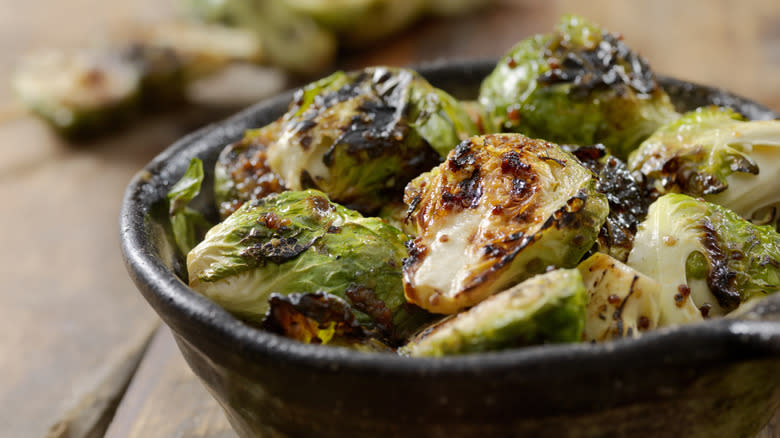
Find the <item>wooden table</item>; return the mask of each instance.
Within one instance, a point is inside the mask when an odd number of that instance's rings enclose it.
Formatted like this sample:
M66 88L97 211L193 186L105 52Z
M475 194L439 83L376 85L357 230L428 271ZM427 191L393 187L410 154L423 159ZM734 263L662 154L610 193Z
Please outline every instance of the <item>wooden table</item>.
M108 437L234 437L217 405L189 371L166 330L157 330L158 320L129 281L120 258L117 235L117 217L122 191L133 174L177 137L232 110L228 107L193 108L147 120L115 136L81 146L63 144L35 119L23 116L0 122L0 197L5 205L0 250L0 278L5 279L0 304L0 431L7 437L97 437L107 431ZM482 13L446 20L427 19L370 51L347 53L339 59L339 67L350 68L374 64L400 65L441 58L497 57L526 35L549 30L562 12L578 12L624 35L628 44L647 57L656 72L730 89L780 111L780 7L775 0L725 1L659 0L653 2L609 0L537 2L500 0ZM174 16L174 0L121 0L106 2L96 0L0 2L0 84L7 84L13 63L26 50L53 45L71 47L96 39L123 23ZM279 90L288 84L278 72L265 71L256 92L259 97ZM760 437L780 437L777 417ZM5 108L12 97L7 89L0 87L0 108Z

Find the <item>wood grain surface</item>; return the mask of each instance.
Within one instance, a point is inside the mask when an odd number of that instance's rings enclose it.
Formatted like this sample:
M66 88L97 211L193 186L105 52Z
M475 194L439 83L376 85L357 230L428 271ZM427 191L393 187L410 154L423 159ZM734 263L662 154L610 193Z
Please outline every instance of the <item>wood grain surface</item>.
M61 142L37 120L17 113L8 84L13 67L21 55L34 48L89 45L135 22L152 22L176 15L177 0L28 0L23 2L1 1L0 8L0 195L5 212L0 233L0 278L4 278L0 307L0 435L11 437L100 437L119 402L119 413L110 429L110 437L233 437L218 407L189 372L169 338L159 333L127 395L120 401L157 320L129 280L122 265L117 236L117 216L124 187L135 172L176 138L235 109L229 106L190 108L143 120L134 127L98 141L76 146ZM525 36L550 29L562 12L577 12L623 34L627 43L646 57L657 72L733 90L780 111L780 4L775 0L648 1L630 0L553 1L499 0L481 12L451 19L423 19L401 35L391 37L373 49L343 53L334 67L351 68L374 64L404 65L437 59L496 58ZM268 71L252 82L258 97L290 85L278 72ZM762 438L778 437L777 432L765 432Z

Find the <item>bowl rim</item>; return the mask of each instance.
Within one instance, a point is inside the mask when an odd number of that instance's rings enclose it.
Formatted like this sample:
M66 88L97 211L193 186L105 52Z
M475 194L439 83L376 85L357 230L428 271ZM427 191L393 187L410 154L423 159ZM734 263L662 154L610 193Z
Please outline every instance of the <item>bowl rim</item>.
M212 149L209 139L230 135L237 138L244 130L237 127L248 115L289 102L294 90L289 90L252 106L222 121L208 125L178 140L158 155L133 177L124 194L119 219L120 242L124 261L132 280L164 322L188 343L203 346L209 345L235 352L249 359L272 359L278 363L334 372L379 373L389 376L477 374L511 370L538 368L541 363L560 365L576 361L585 369L603 368L605 360L614 363L639 362L646 366L697 361L706 362L728 358L739 360L755 357L780 357L780 293L765 298L749 313L740 319L720 318L689 325L663 328L649 332L638 339L622 339L598 344L584 343L542 345L502 351L436 358L410 358L394 354L361 352L345 348L304 344L245 324L217 305L188 287L163 263L150 239L147 218L152 202L162 186L170 187L181 175L172 175L170 167L172 160L192 157ZM424 76L481 71L495 65L495 60L434 61L412 67ZM767 108L719 89L690 83L658 75L659 81L721 92L729 99L747 103L771 114ZM187 335L197 330L197 338Z

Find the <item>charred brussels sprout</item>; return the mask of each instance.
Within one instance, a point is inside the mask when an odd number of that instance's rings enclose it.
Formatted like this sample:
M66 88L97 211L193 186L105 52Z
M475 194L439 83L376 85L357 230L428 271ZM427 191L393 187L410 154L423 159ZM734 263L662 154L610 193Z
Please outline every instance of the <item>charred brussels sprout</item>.
M324 193L312 190L285 192L243 204L237 211L207 233L205 240L192 250L187 257L190 286L226 309L250 321L261 323L272 306L269 302L275 292L278 301L295 294L326 294L333 297L328 303L335 303L347 310L332 313L342 315L327 321L318 320L318 324L349 327L392 340L399 339L415 328L417 314L404 300L401 276L401 263L406 254L403 233L379 219L363 217L357 213L330 202ZM327 335L315 333L320 341L326 342ZM317 318L297 308L306 318Z
M686 114L678 120L660 128L635 151L631 154L628 164L632 170L639 171L645 175L651 188L657 195L667 193L683 193L695 196L704 196L706 200L726 207L749 219L777 221L776 211L780 204L780 121L745 121L740 115L729 109L714 107L705 107ZM764 218L761 211L768 209L770 217Z
M373 212L400 193L409 180L439 163L441 158L463 138L476 132L476 128L458 102L446 93L433 87L411 70L379 67L351 73L338 72L298 91L288 111L281 119L278 139L267 149L267 162L290 190L315 188L326 192L334 201L365 212Z
M733 212L720 206L679 194L668 194L661 197L650 206L647 219L640 226L627 264L659 282L661 286L659 326L699 320L703 317L721 315L735 309L742 303L780 290L780 235L768 226L757 226L741 218Z
M411 356L438 356L500 350L515 347L546 343L556 343L577 342L581 340L585 317L585 306L586 294L579 271L574 270L558 270L533 277L507 290L494 295L468 310L433 325L420 333L401 349L401 353Z
M562 143L588 144L603 143L619 157L623 158L658 127L677 116L667 95L658 84L644 59L632 51L617 37L577 16L564 16L554 33L535 36L521 42L510 51L484 81L480 91L480 100L491 112L503 129Z
M640 183L636 181L627 168L626 163L609 153L603 145L598 145L580 147L569 145L563 145L564 150L572 153L588 168L598 176L596 190L606 196L609 203L609 213L599 233L598 242L598 250L608 254L621 261L625 262L632 247L638 224L645 218L649 203L646 191Z
M541 140L533 140L517 133L475 137L461 143L440 166L412 181L406 189L405 202L409 207L408 221L417 229L416 238L409 243L410 253L404 264L404 288L408 300L434 313L452 313L475 304L494 293L545 270L549 267L574 267L586 251L591 248L609 210L604 194L597 193L592 172L558 146Z
M578 265L587 293L587 308L584 332L584 341L601 341L625 337L639 337L642 332L656 328L659 320L659 311L660 285L654 280L638 272L606 254L596 253Z
M270 194L284 191L286 188L276 173L271 170L267 162L267 150L278 134L278 123L273 123L260 129L248 130L240 141L229 145L221 151L215 167L215 199L219 208L220 215L223 219L230 215L245 202L262 198Z

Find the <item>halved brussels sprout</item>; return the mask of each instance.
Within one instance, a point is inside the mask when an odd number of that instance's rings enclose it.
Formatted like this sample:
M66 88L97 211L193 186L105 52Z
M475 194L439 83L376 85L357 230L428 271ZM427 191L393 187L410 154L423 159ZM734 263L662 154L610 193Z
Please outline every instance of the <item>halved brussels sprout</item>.
M770 212L770 218L762 218L762 210L780 208L780 121L747 121L731 109L714 107L704 107L688 113L676 121L661 127L636 150L631 155L628 162L630 168L645 175L652 190L658 195L677 192L697 196L704 196L706 200L726 207L749 219L763 219L768 222L774 222L777 218L776 212Z
M588 168L598 175L596 190L606 196L609 203L609 213L599 233L598 242L598 250L624 262L627 258L632 247L638 224L646 217L649 200L643 185L636 181L623 161L609 153L603 145L599 144L591 146L562 145L563 149L574 155Z
M642 332L657 328L659 316L660 285L654 280L640 273L606 254L596 253L578 265L587 293L587 307L584 331L584 340L589 341L602 341L624 337L638 338Z
M769 226L756 226L726 208L681 194L666 194L650 205L647 219L640 226L626 264L661 283L659 326L700 320L704 317L721 315L735 309L741 303L754 298L762 297L780 290L780 235Z
M500 350L515 347L546 343L556 343L577 342L581 340L585 318L585 306L586 294L580 274L576 269L566 270L561 269L533 277L507 290L494 295L470 309L439 322L424 330L399 350L403 354L416 357L429 356L438 356Z
M667 95L658 84L646 61L627 47L620 38L579 17L570 15L562 18L556 30L550 34L534 36L519 43L498 64L494 70L483 82L480 92L480 100L491 112L502 129L561 143L571 143L584 145L603 143L618 157L625 159L632 150L658 127L678 116Z
M268 195L287 190L277 174L271 170L267 162L267 150L278 135L279 123L272 123L263 128L246 131L243 138L238 142L228 145L221 151L215 166L215 200L219 208L220 216L224 219L235 211L245 202L262 198Z
M375 211L389 200L399 198L405 184L418 174L438 164L443 156L463 138L476 132L476 128L458 102L446 93L433 87L413 71L395 68L376 67L350 73L337 72L298 91L288 111L281 119L278 139L267 149L267 163L280 176L285 186L293 190L315 188L326 192L334 201L367 213Z
M434 313L452 313L475 304L494 293L539 273L550 267L574 267L594 242L608 212L606 197L596 191L593 173L557 145L540 140L533 140L519 134L498 134L471 138L461 143L440 166L418 177L407 186L404 201L409 207L408 221L417 228L416 237L409 245L410 257L404 262L404 289L408 300Z
M296 293L326 293L342 300L350 309L361 329L392 340L400 339L422 322L415 309L405 303L401 277L402 260L407 254L404 245L405 235L378 218L364 218L360 214L330 202L324 193L313 190L284 192L268 196L258 201L246 202L234 213L207 233L205 239L188 254L187 261L190 286L229 311L250 321L262 322L270 308L269 300L274 293L286 296Z
M142 72L134 62L119 54L96 51L82 51L71 53L60 51L47 51L31 55L22 62L13 79L13 88L24 104L33 112L49 124L61 135L70 139L84 138L117 126L133 117L139 108Z

